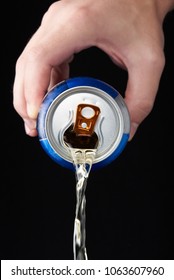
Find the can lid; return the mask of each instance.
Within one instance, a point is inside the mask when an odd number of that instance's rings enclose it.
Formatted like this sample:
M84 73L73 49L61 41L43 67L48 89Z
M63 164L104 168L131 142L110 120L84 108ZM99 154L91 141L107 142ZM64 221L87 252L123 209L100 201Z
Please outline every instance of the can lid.
M41 106L38 117L37 126L39 139L43 148L52 159L64 167L73 169L72 159L67 150L64 140L64 133L73 122L76 132L88 131L90 123L91 125L93 120L95 120L95 127L92 128L99 138L99 145L97 149L96 157L93 164L92 169L100 168L112 162L123 150L129 138L130 126L130 120L127 108L123 98L116 89L104 82L93 78L85 77L75 77L62 82L53 87L46 95ZM79 122L75 122L76 110Z

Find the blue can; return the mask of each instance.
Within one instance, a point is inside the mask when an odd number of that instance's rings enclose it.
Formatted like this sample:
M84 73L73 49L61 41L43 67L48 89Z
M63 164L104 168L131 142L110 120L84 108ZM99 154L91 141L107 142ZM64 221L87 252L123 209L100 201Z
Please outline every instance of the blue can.
M45 96L40 108L37 121L37 128L39 140L44 150L55 162L64 167L74 170L72 158L68 151L67 146L64 140L65 131L72 125L77 122L77 107L82 113L78 120L78 127L81 134L90 133L90 128L97 135L98 141L96 155L91 169L97 169L106 166L118 157L128 142L130 130L130 118L128 110L123 98L119 92L109 84L97 79L89 77L74 77L61 82L54 86ZM95 120L94 123L93 121L93 116Z

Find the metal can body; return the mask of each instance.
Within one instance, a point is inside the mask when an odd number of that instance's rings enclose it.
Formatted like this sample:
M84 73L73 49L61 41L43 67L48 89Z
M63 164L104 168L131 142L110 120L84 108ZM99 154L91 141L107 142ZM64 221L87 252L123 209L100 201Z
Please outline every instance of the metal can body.
M63 137L65 131L74 121L74 117L76 109L79 104L91 104L99 107L101 112L95 127L95 131L99 138L99 142L95 159L93 163L92 169L100 168L108 164L117 158L124 148L129 138L130 126L130 120L128 111L122 96L113 87L102 81L88 77L78 77L66 80L58 84L47 93L42 104L38 115L37 126L38 134L41 145L48 155L56 162L62 166L68 168L73 169L72 159L67 150L67 146L64 142Z

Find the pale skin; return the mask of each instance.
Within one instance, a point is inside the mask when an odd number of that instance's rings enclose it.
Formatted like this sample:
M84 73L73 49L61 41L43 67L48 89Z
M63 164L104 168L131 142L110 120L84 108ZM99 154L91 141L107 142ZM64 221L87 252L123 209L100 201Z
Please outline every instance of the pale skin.
M41 24L25 47L16 64L16 72L14 82L13 96L14 108L24 121L26 134L32 137L37 135L36 125L37 115L45 93L55 84L69 77L69 67L74 55L80 51L93 46L97 47L106 53L112 60L116 64L128 72L128 79L125 92L125 101L130 112L131 126L130 141L136 133L138 127L152 110L157 93L161 76L165 64L164 49L164 36L162 27L164 19L168 12L174 8L174 0L95 0L63 0L53 3L43 17Z

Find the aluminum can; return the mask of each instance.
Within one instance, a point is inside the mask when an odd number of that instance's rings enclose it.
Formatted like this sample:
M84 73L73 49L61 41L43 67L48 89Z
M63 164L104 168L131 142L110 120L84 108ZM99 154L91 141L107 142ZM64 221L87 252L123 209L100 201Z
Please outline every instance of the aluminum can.
M89 77L75 77L63 81L54 86L45 96L41 105L37 121L37 128L39 140L46 153L57 163L62 166L70 169L74 169L71 154L67 151L67 146L64 140L64 133L75 121L75 113L79 104L83 107L88 106L87 111L84 118L87 120L91 118L91 110L90 105L99 108L100 113L96 122L94 129L99 141L95 158L91 169L97 169L105 166L109 164L118 157L123 150L129 138L130 128L130 120L129 113L123 98L119 92L115 88L103 81ZM85 127L86 123L82 121L82 126Z

